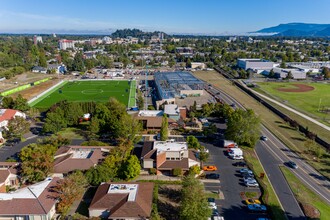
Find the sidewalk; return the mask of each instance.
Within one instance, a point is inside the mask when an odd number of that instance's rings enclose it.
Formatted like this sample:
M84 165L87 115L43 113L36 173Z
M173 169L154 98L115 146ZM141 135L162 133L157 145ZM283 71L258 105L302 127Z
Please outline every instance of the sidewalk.
M136 179L135 180L135 181L144 180L154 180L171 181L180 181L181 179L180 177L176 177L161 175L141 175Z

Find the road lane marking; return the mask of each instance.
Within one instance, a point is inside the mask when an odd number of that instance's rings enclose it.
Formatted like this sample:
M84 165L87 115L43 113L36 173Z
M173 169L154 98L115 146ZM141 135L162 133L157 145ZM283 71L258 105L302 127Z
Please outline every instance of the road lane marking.
M278 144L283 145L280 147L284 147L291 155L292 156L299 158L299 161L301 166L300 170L305 173L308 177L318 185L322 187L322 185L325 183L322 183L317 180L313 178L311 178L310 174L307 172L306 172L304 168L308 165L306 162L302 161L302 158L300 157L289 149L289 148L280 141L279 141L275 135L271 133L268 129L264 127L264 130L278 142L280 143ZM290 160L289 156L282 151L276 143L274 143L269 137L269 140L284 156L286 158L289 160ZM316 175L323 176L316 171L314 170L311 171L310 169L310 172ZM330 192L330 190L325 187L324 188L325 190ZM328 184L330 184L329 181L324 181ZM273 150L272 152L275 154L276 154ZM318 191L316 192L319 194L320 194ZM277 157L279 158L278 154ZM297 158L296 161L298 160ZM315 189L314 186L313 188ZM283 161L282 159L281 161Z

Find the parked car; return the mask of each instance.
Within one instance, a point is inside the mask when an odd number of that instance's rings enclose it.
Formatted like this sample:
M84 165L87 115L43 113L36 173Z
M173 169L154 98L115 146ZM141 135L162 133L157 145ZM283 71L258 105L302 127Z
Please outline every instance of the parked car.
M267 212L267 210L266 206L258 204L251 204L247 206L248 210L251 212Z
M253 172L247 168L243 168L238 171L242 174L246 173L251 174L253 174Z
M208 204L211 205L212 205L216 206L215 199L213 198L208 198L207 201L208 199Z
M208 179L219 179L220 177L220 175L216 173L209 173L205 175L205 178Z
M259 184L255 181L251 180L253 181L247 181L245 182L245 186L250 187L259 187Z
M244 176L243 178L244 182L250 181L251 183L252 181L256 182L256 180L252 177L248 176Z
M252 199L246 199L245 202L247 205L252 204L261 204L260 200Z
M264 141L267 141L269 139L265 136L261 136L260 139Z
M234 167L235 166L243 167L246 166L246 163L244 162L241 161L233 163Z
M208 165L210 166L204 166L203 169L205 171L216 171L217 169L217 167L213 165Z
M288 164L288 166L294 169L297 169L298 167L298 166L295 162L291 161L290 161L286 164Z
M231 157L233 160L242 160L245 158L241 155L235 155Z
M243 173L242 176L244 178L254 178L254 174L251 172L247 172L249 173Z
M216 209L217 209L217 208L216 204L210 204L209 202L208 207L213 210Z

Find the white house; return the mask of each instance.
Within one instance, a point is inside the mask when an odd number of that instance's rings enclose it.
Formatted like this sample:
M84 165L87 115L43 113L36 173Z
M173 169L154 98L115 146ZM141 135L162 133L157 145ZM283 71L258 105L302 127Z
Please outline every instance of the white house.
M17 110L9 109L0 109L0 140L3 141L4 141L3 137L2 136L2 131L6 129L9 121L16 117L23 117L25 120L26 116L25 113L21 112Z

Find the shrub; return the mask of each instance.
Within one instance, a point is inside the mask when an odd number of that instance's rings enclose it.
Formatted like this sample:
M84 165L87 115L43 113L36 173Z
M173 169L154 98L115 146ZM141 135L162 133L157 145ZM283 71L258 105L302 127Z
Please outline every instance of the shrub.
M174 168L172 172L173 176L182 176L183 172L181 168Z
M191 166L189 169L189 173L196 175L200 174L201 169L200 168L198 165L193 165L195 166Z
M150 168L149 170L149 174L154 175L158 174L157 173L157 169L155 168Z

